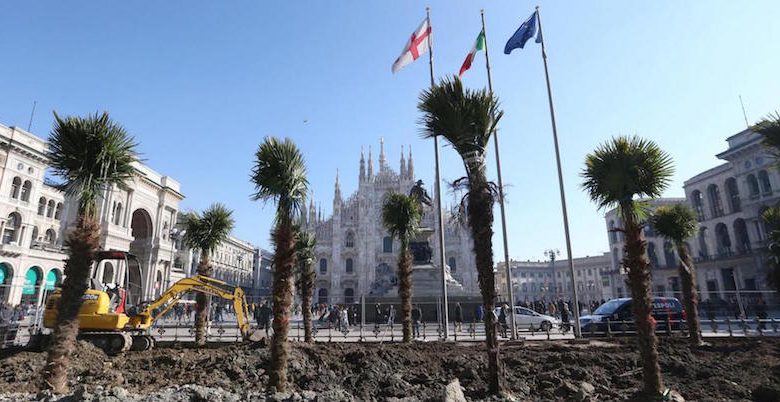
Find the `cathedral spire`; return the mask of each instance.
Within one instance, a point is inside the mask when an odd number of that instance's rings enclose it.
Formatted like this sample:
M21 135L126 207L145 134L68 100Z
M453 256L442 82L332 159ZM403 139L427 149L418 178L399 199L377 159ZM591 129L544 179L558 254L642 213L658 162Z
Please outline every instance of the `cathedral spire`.
M373 179L373 169L372 152L371 145L369 145L368 160L367 176L367 180L370 181Z
M339 175L339 171L337 168L336 175L334 194L334 209L336 208L337 204L340 205L341 201L341 193Z
M380 172L384 170L386 165L386 160L384 152L384 141L382 137L380 137L380 147L379 164L379 168Z
M366 175L365 166L365 162L363 150L363 148L361 145L360 164L360 171L359 182L361 182L365 181L365 173Z
M407 172L406 167L406 163L404 153L404 147L402 144L401 148L400 171L400 175L401 179L407 178L406 177Z
M407 175L409 179L414 180L414 168L412 154L412 148L410 144L409 146L409 154L407 170Z

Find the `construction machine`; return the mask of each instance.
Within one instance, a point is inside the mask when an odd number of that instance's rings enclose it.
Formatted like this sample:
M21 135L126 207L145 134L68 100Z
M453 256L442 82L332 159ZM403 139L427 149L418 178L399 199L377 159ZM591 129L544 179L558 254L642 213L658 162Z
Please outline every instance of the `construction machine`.
M159 296L156 300L149 302L141 302L142 291L140 269L137 259L130 253L119 251L103 251L96 255L95 270L103 260L119 260L118 268L124 263L124 286L117 284L102 284L93 277L91 286L83 295L83 303L79 311L79 338L91 342L111 356L130 350L149 350L155 345L155 339L147 333L153 324L171 310L182 297L189 293L201 293L232 301L239 330L245 340L255 340L250 328L248 308L243 289L204 275L197 275L179 280ZM46 303L43 318L43 327L54 328L57 320L58 304L61 294L58 288L50 296Z

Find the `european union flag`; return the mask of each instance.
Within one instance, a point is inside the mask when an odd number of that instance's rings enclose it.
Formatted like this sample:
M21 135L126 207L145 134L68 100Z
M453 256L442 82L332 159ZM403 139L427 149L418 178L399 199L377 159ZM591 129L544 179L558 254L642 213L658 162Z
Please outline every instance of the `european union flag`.
M510 54L512 50L519 48L523 48L529 39L536 35L536 43L541 43L542 39L541 32L537 34L538 28L538 22L537 11L535 11L518 29L509 39L506 44L504 50L504 54Z

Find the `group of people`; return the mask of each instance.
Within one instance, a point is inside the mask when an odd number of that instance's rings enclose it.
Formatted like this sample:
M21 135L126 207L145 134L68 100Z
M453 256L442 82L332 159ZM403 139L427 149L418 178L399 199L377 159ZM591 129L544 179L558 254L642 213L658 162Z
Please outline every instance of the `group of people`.
M334 328L340 331L348 331L350 326L357 325L358 319L358 308L353 305L329 305L321 304L316 307L316 314L319 323L326 323L330 325L330 328Z

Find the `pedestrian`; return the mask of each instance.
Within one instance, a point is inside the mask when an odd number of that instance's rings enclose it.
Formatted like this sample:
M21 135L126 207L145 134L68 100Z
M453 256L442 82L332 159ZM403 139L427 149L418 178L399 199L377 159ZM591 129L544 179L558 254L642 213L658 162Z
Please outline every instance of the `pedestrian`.
M413 338L417 338L420 337L420 323L422 319L422 311L419 306L415 304L412 309L411 316L412 320Z
M266 336L269 336L269 333L271 325L272 312L268 302L264 301L260 307L258 324L264 328Z
M340 314L341 330L345 332L348 331L349 323L348 311L346 306L342 306L340 310Z
M505 338L507 337L507 316L508 306L505 304L500 308L498 318L498 322L500 326L501 336Z
M388 317L387 324L391 326L394 324L395 320L396 311L395 310L394 305L391 304L388 309L388 313L387 315Z
M383 313L382 312L381 306L378 302L375 305L375 325L378 326L381 324L382 320Z
M476 321L479 322L484 322L484 307L481 303L476 306L475 313Z
M768 318L767 311L767 305L760 293L756 302L755 311L756 309L756 315L759 321L758 330L762 331L766 329L766 324L765 320Z
M550 302L548 306L548 312L550 316L555 317L556 317L556 308L555 303L551 302Z
M455 306L455 331L458 332L462 330L463 316L461 305L458 301Z

